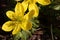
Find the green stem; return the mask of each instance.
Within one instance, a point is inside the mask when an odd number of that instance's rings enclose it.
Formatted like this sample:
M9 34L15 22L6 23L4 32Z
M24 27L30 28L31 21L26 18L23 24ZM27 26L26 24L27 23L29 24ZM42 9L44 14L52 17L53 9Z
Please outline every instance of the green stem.
M53 32L52 23L51 25L51 36L52 40L54 40Z

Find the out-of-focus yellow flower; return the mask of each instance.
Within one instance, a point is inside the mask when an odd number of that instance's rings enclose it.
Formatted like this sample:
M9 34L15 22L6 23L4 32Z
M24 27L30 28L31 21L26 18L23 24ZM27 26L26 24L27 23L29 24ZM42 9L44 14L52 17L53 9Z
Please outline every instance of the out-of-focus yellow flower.
M51 4L51 1L49 0L37 0L35 1L42 5L47 5Z
M15 12L11 11L7 11L6 13L7 17L11 19L11 21L8 21L3 24L2 29L2 30L7 31L7 32L12 31L12 33L13 35L18 33L21 29L27 31L25 30L30 30L32 28L32 24L30 20L31 19L32 19L35 12L34 10L30 10L27 14L23 13L25 12L25 10L21 3L17 3L15 8Z

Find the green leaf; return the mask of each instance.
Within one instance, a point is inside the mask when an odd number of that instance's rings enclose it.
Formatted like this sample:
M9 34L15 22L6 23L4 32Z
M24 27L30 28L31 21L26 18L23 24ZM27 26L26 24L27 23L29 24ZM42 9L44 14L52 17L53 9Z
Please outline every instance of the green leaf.
M27 32L26 31L22 31L23 36L21 37L22 39L20 40L27 40L29 36Z
M19 33L15 35L14 40L19 40L23 35L20 31Z
M14 40L20 40L18 39L23 40L27 40L31 34L30 31L23 31L23 30L14 36Z
M32 28L31 32L33 33L37 30L35 28Z
M52 9L56 10L60 10L60 5L57 5L52 7L54 8Z
M33 28L38 28L39 26L39 22L38 18L35 18L31 20L32 24L33 24Z
M38 28L40 26L34 22L32 22L34 28Z

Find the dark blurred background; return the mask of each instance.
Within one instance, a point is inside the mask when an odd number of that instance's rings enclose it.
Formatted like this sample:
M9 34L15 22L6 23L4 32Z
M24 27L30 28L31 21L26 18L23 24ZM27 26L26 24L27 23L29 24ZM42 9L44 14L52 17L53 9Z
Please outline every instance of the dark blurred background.
M6 20L7 22L6 11L13 9L14 9L14 7L16 3L14 0L0 0L0 25L2 25ZM14 1L14 2L13 3L13 1Z

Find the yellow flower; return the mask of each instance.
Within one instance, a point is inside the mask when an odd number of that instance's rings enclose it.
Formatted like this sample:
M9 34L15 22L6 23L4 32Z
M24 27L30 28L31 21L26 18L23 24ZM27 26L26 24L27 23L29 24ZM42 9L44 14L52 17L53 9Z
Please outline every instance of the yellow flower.
M17 3L15 8L15 12L11 11L7 11L6 13L7 17L11 19L11 21L9 21L5 22L2 26L2 30L7 31L7 32L12 31L12 33L13 35L19 33L17 32L21 31L21 29L27 31L25 30L30 30L32 28L32 24L30 20L31 19L32 19L35 12L34 10L29 11L27 14L23 13L27 10L25 10L21 3Z
M51 3L50 0L25 0L22 2L22 6L23 5L25 10L27 10L28 7L29 11L33 9L34 10L35 10L34 18L35 17L37 17L39 13L39 9L37 5L35 3L37 2L42 5L49 5Z
M52 2L49 0L23 0L25 1L29 1L29 3L36 3L37 2L42 5L48 5Z
M51 4L51 1L49 0L37 0L35 1L42 5L47 5Z
M32 0L24 0L22 3L22 4L24 7L26 11L28 7L29 11L34 10L35 10L35 13L33 17L37 17L39 13L39 11L38 7L34 2L33 4Z
M34 18L35 16L36 18L39 14L39 10L37 5L33 3L32 5L32 2L29 6L29 11L34 10L35 10Z

